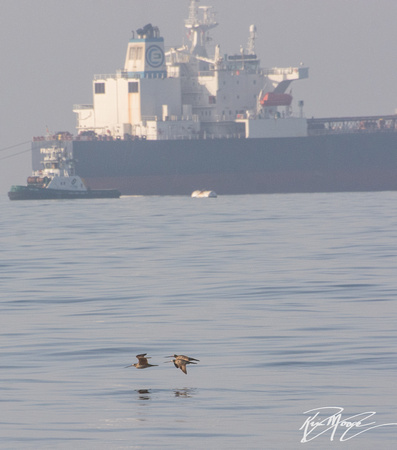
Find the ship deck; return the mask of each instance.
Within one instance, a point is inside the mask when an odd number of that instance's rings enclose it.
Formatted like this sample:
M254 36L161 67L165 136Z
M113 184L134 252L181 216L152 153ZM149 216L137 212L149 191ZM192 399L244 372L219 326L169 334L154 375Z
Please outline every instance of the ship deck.
M385 132L397 132L397 115L380 115L378 116L367 116L345 117L314 118L308 119L308 134L311 135L338 134L347 133L362 133Z
M377 133L381 132L390 133L390 132L397 133L397 114L395 115L386 115L342 117L314 118L307 119L308 127L308 136L337 134L364 133ZM94 133L89 133L75 136L68 132L58 132L52 135L33 137L33 141L90 141L137 140L146 140L136 136L126 136L120 139L116 139L111 136L98 136ZM238 138L245 139L244 133L232 134L227 135L222 135L222 139L227 138L234 139ZM196 140L214 139L218 138L210 133L204 134L195 137ZM179 140L175 138L170 140ZM192 138L188 140L195 140Z

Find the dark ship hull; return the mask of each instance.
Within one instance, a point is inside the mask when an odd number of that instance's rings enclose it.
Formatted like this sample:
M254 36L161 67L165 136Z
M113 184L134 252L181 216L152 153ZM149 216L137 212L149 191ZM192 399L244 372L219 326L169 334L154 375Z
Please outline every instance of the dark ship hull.
M10 200L34 200L77 199L87 199L110 198L119 198L121 194L118 190L98 190L76 191L64 190L41 188L29 186L12 186L8 194Z
M117 188L124 195L189 195L195 190L213 190L219 195L273 193L368 191L397 190L397 133L393 130L329 134L289 138L172 140L167 141L123 140L104 141L94 140L81 141L77 140L57 142L67 148L76 161L75 172L93 189ZM33 143L33 168L39 170L40 148L55 143L38 141Z

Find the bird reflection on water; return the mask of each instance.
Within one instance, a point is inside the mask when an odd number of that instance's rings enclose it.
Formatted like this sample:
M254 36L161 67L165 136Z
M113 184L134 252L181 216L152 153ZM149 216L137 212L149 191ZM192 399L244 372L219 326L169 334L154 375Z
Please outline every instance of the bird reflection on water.
M143 400L148 401L146 400L151 400L151 391L147 389L140 389L135 391L139 394L139 400Z
M190 398L195 394L195 389L193 388L184 388L182 389L175 389L174 391L174 395L175 397Z
M196 393L196 388L182 388L180 389L172 389L171 391L174 395L174 397L179 398L192 398ZM138 389L134 391L137 392L139 400L148 401L152 399L152 394L153 394L152 390L148 389Z

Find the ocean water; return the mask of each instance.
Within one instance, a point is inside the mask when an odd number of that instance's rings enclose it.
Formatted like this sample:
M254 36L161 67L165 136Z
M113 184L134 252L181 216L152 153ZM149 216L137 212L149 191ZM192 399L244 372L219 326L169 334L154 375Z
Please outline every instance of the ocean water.
M9 449L306 449L395 449L397 436L397 192L229 196L212 199L193 199L186 197L124 197L116 200L42 201L10 202L4 195L0 201L0 343L0 448ZM175 368L166 356L183 353L201 360L197 365L188 366L188 375ZM141 370L124 367L135 362L138 353L147 353L156 366ZM337 423L324 420L338 411L342 411ZM377 413L365 420L366 412Z

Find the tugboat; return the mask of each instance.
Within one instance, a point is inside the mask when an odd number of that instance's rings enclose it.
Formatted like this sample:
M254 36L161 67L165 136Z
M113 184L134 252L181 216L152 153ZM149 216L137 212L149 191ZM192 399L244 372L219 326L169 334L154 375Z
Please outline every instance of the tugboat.
M8 193L10 200L27 200L50 199L81 199L118 198L121 196L121 192L115 189L95 190L87 188L82 179L74 173L74 160L68 157L64 148L54 146L50 148L42 148L41 151L45 156L42 162L44 168L35 172L27 178L27 186L13 185Z

